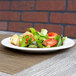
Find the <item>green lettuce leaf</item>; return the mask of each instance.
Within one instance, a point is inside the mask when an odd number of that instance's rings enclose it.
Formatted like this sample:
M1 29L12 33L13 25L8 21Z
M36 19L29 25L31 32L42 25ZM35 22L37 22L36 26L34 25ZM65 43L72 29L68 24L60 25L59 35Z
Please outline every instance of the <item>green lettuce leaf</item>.
M62 45L63 43L60 35L56 36L55 38L57 41L57 46L56 44L57 47Z
M65 37L63 37L62 40L64 42L66 40L67 36Z
M37 48L37 45L29 45L29 48Z
M25 47L31 43L32 43L32 38L28 36L24 37L22 37L21 46L21 47ZM28 43L26 45L25 43L27 38L29 38L31 39L28 39Z
M47 32L49 32L45 29L41 29L41 32L37 32L34 28L30 28L31 34L32 32L34 36L32 37L34 37L36 42L37 42L38 47L43 48L44 46L42 44L43 41L47 39L48 35Z
M42 48L51 48L51 46L47 45L49 46L45 46Z
M48 31L45 29L41 29L41 34L42 36L46 36Z
M30 28L30 30L32 34L36 34L37 31L33 28Z
M38 40L36 41L37 43L39 48L43 48L44 46L42 44L42 40Z
M40 35L39 40L45 41L43 40L46 40L46 38L41 36Z

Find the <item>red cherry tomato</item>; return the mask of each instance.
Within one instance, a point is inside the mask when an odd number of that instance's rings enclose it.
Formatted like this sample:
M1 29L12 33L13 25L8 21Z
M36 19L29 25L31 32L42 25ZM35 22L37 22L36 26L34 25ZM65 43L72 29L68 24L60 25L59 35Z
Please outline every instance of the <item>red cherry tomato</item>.
M56 45L57 44L57 40L55 39L49 39L45 40L48 44L48 45L52 46L51 47Z
M58 35L58 34L53 32L49 32L51 33L48 33L48 37L51 38L56 38L54 37Z

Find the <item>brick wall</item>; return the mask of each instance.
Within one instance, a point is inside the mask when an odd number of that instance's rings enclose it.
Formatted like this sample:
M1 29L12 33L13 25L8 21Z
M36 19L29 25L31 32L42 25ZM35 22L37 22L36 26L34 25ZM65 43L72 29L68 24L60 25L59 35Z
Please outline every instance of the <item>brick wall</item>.
M67 36L72 38L76 38L76 0L0 0L0 30L20 32L24 32L26 28L33 27L37 29L38 30L42 29L40 28L45 28L49 30L49 31L53 31L58 33L60 34L67 35Z

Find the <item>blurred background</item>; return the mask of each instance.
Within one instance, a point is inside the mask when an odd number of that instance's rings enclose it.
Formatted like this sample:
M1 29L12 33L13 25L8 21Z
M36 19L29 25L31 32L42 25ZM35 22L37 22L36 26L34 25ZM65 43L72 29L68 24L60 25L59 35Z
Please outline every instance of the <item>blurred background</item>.
M66 35L71 38L76 38L76 0L0 0L0 31L8 31L21 32L25 32L25 29L31 27L32 27L36 28L39 32L41 28L45 28L49 30L51 33L51 31L53 32L57 32L59 34L63 34L65 37Z

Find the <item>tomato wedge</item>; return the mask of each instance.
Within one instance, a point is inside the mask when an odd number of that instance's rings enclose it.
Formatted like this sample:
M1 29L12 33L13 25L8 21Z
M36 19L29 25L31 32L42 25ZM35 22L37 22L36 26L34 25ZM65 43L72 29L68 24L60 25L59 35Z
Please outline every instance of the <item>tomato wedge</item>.
M48 33L48 38L56 38L54 37L58 35L58 34L53 32L49 32L51 33Z
M54 39L49 39L45 40L48 44L48 45L52 46L51 47L56 45L57 44L57 40L53 38Z

